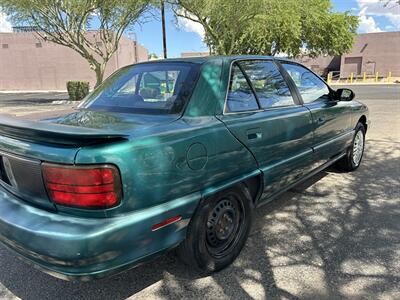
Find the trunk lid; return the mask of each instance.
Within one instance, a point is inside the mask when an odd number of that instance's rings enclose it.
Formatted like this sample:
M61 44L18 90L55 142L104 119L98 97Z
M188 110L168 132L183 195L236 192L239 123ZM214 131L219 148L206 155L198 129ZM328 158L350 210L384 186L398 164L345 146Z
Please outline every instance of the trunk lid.
M46 122L39 122L10 117L6 115L0 115L0 135L7 137L29 142L50 144L54 145L75 147L82 146L89 144L97 143L109 140L124 139L128 135L109 130L101 130L88 127L69 126L69 124Z
M54 205L48 198L43 182L41 170L41 162L47 162L65 164L74 164L77 152L83 147L98 144L107 144L127 140L139 132L145 131L147 128L176 120L178 116L159 116L137 115L81 110L44 120L28 120L0 114L0 186L6 189L24 200L49 209L55 209Z

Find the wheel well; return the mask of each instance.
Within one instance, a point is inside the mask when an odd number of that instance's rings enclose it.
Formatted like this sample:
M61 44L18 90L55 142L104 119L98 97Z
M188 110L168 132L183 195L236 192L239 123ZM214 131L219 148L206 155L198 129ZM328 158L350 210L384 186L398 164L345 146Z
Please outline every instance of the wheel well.
M251 196L253 200L253 203L256 204L256 202L258 199L262 191L262 174L255 176L247 179L242 182L244 183L249 190Z
M359 120L358 121L358 122L363 124L366 132L367 130L367 126L368 128L366 116L364 115L362 116L361 116Z

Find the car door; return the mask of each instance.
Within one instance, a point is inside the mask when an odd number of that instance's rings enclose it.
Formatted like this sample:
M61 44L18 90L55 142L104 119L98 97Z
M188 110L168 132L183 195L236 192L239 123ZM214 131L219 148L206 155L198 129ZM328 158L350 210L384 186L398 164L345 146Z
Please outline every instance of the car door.
M290 62L282 61L281 64L293 81L302 100L304 106L311 111L314 128L314 135L313 148L315 152L317 164L321 164L343 152L350 143L353 135L353 128L351 122L351 111L346 102L340 102L333 99L333 91L328 87L326 83L311 71L304 67L298 64Z
M231 66L230 81L225 106L224 113L220 118L236 138L244 144L253 154L264 174L265 194L271 195L279 191L308 172L313 160L312 147L312 134L313 128L311 114L309 110L301 105L293 95L291 90L275 62L271 60L242 60L234 62Z

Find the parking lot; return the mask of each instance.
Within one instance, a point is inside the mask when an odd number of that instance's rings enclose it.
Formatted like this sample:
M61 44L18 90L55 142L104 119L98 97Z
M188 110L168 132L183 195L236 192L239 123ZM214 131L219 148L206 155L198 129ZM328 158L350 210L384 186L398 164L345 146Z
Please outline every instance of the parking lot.
M0 113L7 113L15 116L22 117L30 116L31 118L35 115L42 115L45 117L65 111L74 107L78 104L76 103L68 101L68 94L61 92L37 93L30 93L0 93Z
M357 98L368 105L372 124L367 133L366 151L361 167L353 173L341 173L332 168L318 174L303 184L291 190L278 199L256 210L257 215L250 238L241 254L232 266L212 276L200 277L178 261L173 252L133 269L113 277L86 283L67 282L51 277L27 265L6 249L0 245L0 299L124 299L129 298L152 299L204 298L241 299L327 299L349 298L354 299L400 299L400 85L353 86ZM49 108L69 108L68 104L50 104L54 99L39 104L40 110L34 110L37 105L26 100L23 94L16 96L0 94L0 112L30 117L27 112L46 116ZM40 96L34 94L33 98L40 102Z

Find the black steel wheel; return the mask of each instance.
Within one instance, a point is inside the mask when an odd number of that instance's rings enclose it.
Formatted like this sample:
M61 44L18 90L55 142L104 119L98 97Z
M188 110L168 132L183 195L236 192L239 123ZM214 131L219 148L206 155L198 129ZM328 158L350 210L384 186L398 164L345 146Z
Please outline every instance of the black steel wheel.
M231 264L239 254L247 239L251 225L252 215L252 199L248 190L245 185L240 185L218 193L212 197L203 200L200 204L188 227L187 238L178 248L178 253L181 259L187 264L207 273L220 270Z
M209 253L216 258L224 256L228 251L234 247L237 242L237 238L241 236L239 230L243 230L244 226L243 222L244 218L243 214L245 213L241 204L238 200L231 196L230 198L222 198L214 207L210 213L207 221L206 242Z

